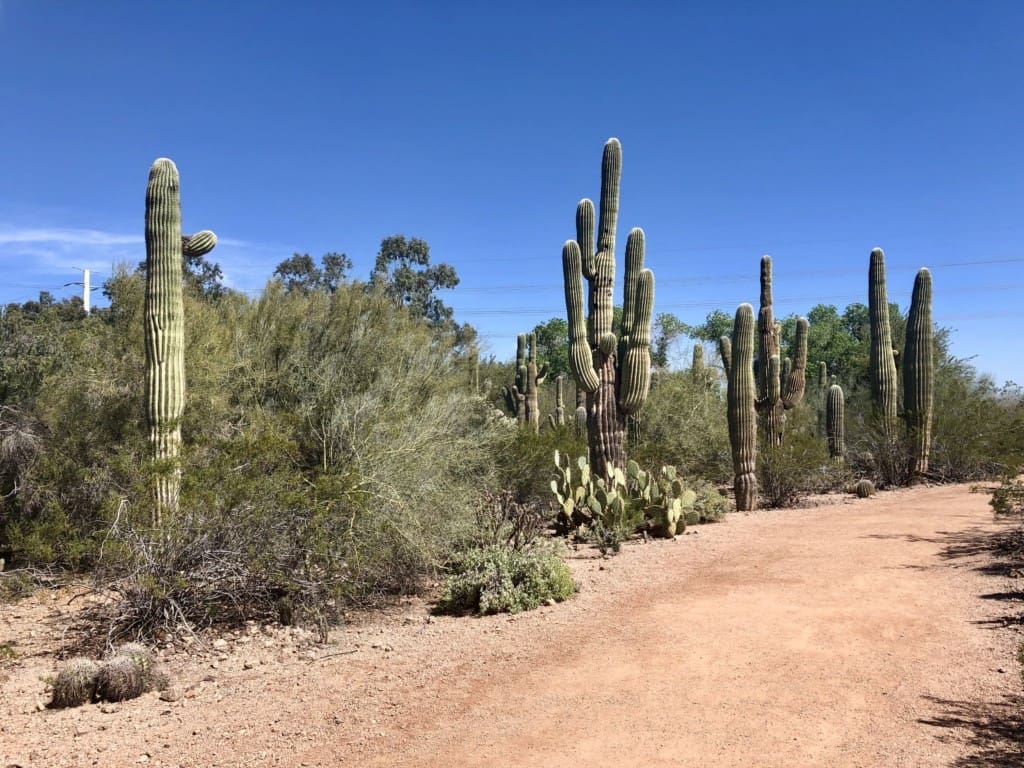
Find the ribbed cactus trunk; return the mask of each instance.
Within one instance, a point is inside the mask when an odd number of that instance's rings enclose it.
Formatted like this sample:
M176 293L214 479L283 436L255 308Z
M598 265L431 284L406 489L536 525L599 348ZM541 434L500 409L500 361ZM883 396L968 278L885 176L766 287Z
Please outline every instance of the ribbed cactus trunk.
M162 528L164 517L177 511L180 482L178 459L181 443L181 419L183 414L185 390L184 351L184 315L182 290L183 270L179 175L175 166L169 159L159 159L152 166L147 187L145 229L146 251L146 286L144 312L145 334L145 405L152 457L158 465L152 521L155 528Z
M577 385L575 388L575 398L574 425L576 434L581 437L585 436L586 430L587 413L586 404L586 392Z
M604 148L599 220L595 247L594 208L591 200L583 199L576 209L577 239L565 244L562 254L570 349L570 365L577 385L586 392L587 428L591 471L608 478L615 468L625 469L625 437L627 416L636 413L646 400L650 383L650 327L653 308L653 273L644 267L644 235L641 229L631 230L627 243L621 340L612 333L615 244L621 164L621 147L617 139L609 139ZM582 279L587 279L589 319L584 309Z
M780 360L779 342L780 328L774 318L772 288L772 259L765 254L760 261L760 307L757 320L758 344L757 409L762 415L765 446L774 447L782 444L786 419L785 411L795 408L802 400L806 385L807 342L808 322L804 317L797 320L795 344L796 348L793 359Z
M757 500L756 464L757 460L757 415L755 406L756 388L753 369L754 333L753 307L749 304L740 304L735 315L731 348L731 361L728 365L727 394L727 416L734 471L734 485L737 509L743 511L756 510Z
M931 437L934 385L934 337L931 306L932 302L932 281L930 271L922 267L915 279L907 324L905 351L903 358L904 374L904 416L913 447L912 480L919 481L928 471Z
M146 252L146 283L144 308L145 380L145 406L151 452L156 468L152 521L155 528L161 528L167 516L172 516L178 508L181 472L178 460L181 444L181 423L185 400L183 273L183 255L204 255L216 246L216 237L213 232L205 231L184 237L181 230L180 181L177 167L167 158L156 160L150 170L146 196L145 232Z
M507 386L503 387L503 391L506 407L516 418L521 429L527 422L527 410L526 406L527 388L526 383L528 375L527 356L527 335L522 333L517 335L517 346L514 383L511 387Z
M539 366L538 361L537 341L535 333L530 333L529 338L529 346L525 378L525 386L526 390L525 399L526 422L535 434L539 432L540 421L539 398L539 388L545 379L547 372L547 366Z
M898 415L897 392L897 375L890 324L886 284L884 256L882 249L876 248L871 251L869 269L869 298L870 344L869 371L871 395L876 414L886 435L894 437Z
M843 389L837 384L833 384L829 388L826 396L825 417L829 455L834 459L841 460L845 452L845 406Z
M565 424L565 413L564 398L565 378L564 374L560 374L555 381L556 388L555 395L555 400L554 421L557 426L561 426Z

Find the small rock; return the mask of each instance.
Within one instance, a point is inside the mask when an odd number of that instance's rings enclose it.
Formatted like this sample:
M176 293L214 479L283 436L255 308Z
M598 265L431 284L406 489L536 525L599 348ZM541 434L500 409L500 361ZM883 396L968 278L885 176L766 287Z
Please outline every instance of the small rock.
M169 702L174 702L180 700L183 695L182 687L177 685L173 685L162 691L161 690L159 697L162 701Z
M228 648L228 642L222 638L218 638L213 642L212 647L217 650L222 650Z
M247 659L243 661L243 670L251 670L256 666L256 662L251 659Z
M547 598L544 602L544 606L550 607L556 605L556 601L552 598Z

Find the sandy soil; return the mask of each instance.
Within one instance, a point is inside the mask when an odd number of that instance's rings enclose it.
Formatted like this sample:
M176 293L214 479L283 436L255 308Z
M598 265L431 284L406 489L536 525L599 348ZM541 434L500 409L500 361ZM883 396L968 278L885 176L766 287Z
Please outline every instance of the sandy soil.
M255 625L217 639L162 650L181 698L164 702L154 692L134 701L49 711L45 676L52 675L74 613L86 597L68 603L68 593L44 593L0 611L0 646L10 642L17 658L0 661L0 766L356 766L872 766L1024 766L1021 684L1014 656L1024 628L1016 618L1024 608L1019 575L993 559L987 543L1005 526L994 522L985 495L960 485L884 493L866 501L833 496L814 508L730 515L726 523L695 528L673 541L634 545L605 561L589 550L571 553L580 592L574 600L517 617L431 618L428 604L411 600L387 614L336 629L325 646L301 631Z

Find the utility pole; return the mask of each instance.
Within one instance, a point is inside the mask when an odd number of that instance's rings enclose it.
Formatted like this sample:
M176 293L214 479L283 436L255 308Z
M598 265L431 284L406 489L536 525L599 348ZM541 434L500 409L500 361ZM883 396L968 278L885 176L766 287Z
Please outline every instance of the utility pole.
M84 310L87 315L90 313L91 306L90 301L90 294L92 289L90 286L90 270L76 267L74 268L83 272L83 281L79 282L76 281L64 284L64 288L71 285L79 285L83 286L83 306Z

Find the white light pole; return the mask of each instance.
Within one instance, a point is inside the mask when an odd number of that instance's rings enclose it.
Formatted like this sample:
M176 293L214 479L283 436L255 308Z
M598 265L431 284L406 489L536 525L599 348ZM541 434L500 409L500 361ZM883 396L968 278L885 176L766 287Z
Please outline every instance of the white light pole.
M91 306L90 301L90 294L92 289L90 286L90 270L76 267L73 268L78 269L83 272L83 282L72 282L64 284L65 287L72 285L79 285L83 286L83 304L84 310L87 315L90 313Z

